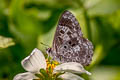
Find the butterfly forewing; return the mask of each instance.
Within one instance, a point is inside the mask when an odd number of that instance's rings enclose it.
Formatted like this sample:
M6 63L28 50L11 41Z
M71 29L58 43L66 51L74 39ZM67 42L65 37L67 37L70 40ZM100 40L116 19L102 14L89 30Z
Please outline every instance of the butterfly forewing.
M92 59L93 51L93 46L91 42L87 39L84 38L82 33L81 30L80 26L77 20L74 15L70 12L68 11L64 11L60 18L59 22L57 26L56 31L54 38L52 47L51 51L51 55L53 58L54 59L62 63L67 62L78 62L85 66L85 65L89 65Z

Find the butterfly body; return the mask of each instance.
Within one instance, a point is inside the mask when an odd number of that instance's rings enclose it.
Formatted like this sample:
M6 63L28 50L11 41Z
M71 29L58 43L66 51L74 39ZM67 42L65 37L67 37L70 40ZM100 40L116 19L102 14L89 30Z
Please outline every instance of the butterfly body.
M92 59L93 53L93 46L91 42L87 39L84 38L82 33L81 30L80 26L77 20L74 15L70 12L68 11L64 11L60 18L58 25L56 29L56 31L53 42L52 48L50 48L47 50L48 54L50 54L54 60L56 60L60 62L60 63L71 62L76 62L80 63L84 66L89 65Z

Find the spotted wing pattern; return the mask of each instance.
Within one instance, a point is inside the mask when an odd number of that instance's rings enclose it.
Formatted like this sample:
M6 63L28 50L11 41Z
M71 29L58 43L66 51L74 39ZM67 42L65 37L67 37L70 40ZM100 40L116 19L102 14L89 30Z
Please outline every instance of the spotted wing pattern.
M62 63L67 62L76 62L80 63L84 66L89 65L92 59L93 53L93 46L91 42L87 39L84 38L82 33L81 30L80 26L74 15L70 12L68 11L64 11L60 18L56 31L54 38L53 43L51 50L51 52L50 53L53 58L54 59Z

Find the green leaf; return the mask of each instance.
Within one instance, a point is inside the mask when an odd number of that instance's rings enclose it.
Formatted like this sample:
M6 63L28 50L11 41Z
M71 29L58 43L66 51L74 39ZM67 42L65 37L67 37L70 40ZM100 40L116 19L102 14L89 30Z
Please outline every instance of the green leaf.
M61 78L57 78L54 80L64 80Z
M58 79L59 76L65 73L66 72L62 72L54 74L56 80L57 79Z
M24 0L12 0L11 2L10 11L10 15L8 16L9 18L9 29L13 36L17 39L20 44L21 42L22 47L23 45L25 49L26 47L26 50L30 51L31 50L37 46L37 40L39 33L41 36L42 32L42 26L38 19L37 19L30 14L28 13L24 10L24 6L23 6L25 2Z
M42 80L45 80L44 76L43 76L40 74L36 74L34 75L38 77Z
M111 23L113 28L119 33L119 37L120 35L120 10L118 10L118 11L113 14L112 14L107 18L109 18L108 21L109 19L109 23Z
M46 70L42 69L40 69L40 73L45 77L45 80L47 80L49 77L48 72L47 74Z
M99 15L107 15L112 13L118 10L119 8L120 10L120 3L119 5L120 1L120 0L96 0L98 1L94 0L91 0L90 4L89 2L89 5L93 3L93 2L97 2L95 4L90 7L91 6L86 5L88 10L89 15L93 16L96 15L96 16Z

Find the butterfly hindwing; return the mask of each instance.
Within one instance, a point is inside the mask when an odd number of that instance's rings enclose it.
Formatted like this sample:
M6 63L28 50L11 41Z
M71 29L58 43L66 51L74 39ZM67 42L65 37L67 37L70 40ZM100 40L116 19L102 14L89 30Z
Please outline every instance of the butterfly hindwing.
M68 11L64 11L60 18L56 31L54 38L52 47L51 52L51 56L52 54L53 59L55 59L62 63L67 62L78 62L85 66L86 65L90 64L92 58L93 52L93 47L91 42L83 37L83 34L82 34L80 26L77 20L74 15L70 12Z

